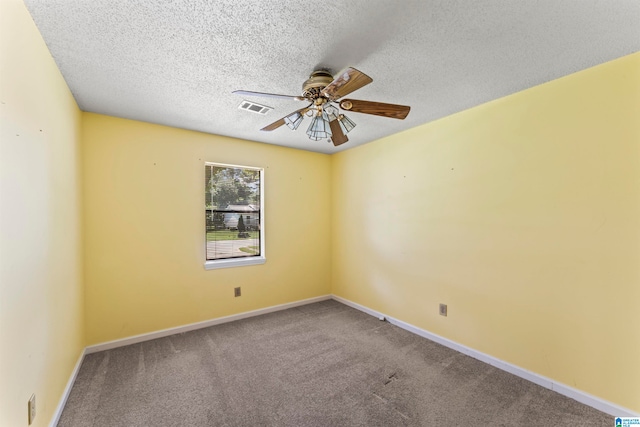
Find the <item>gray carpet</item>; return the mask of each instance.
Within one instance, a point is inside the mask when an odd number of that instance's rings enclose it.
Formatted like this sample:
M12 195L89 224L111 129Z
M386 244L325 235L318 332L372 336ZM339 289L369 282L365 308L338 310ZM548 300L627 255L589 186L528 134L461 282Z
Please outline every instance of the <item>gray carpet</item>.
M442 346L334 301L326 301L93 354L86 355L58 425L67 427L152 426L522 426L613 426L613 417Z

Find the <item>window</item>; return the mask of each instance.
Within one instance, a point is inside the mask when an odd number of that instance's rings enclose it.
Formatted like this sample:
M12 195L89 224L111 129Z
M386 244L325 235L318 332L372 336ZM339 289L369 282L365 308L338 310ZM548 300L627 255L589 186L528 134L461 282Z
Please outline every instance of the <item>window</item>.
M209 163L205 163L205 225L206 259L205 268L210 269L248 265L261 264L265 262L264 250L263 179L263 170L259 168Z

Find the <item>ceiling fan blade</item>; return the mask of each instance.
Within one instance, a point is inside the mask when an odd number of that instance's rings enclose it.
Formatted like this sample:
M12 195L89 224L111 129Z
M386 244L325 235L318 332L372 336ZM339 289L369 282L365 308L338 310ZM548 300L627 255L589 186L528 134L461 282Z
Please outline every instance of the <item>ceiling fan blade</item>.
M345 99L340 102L340 107L345 110L355 112L375 115L404 120L410 111L410 107L401 105L350 99Z
M321 91L321 95L331 100L336 100L374 81L370 77L356 69L350 67L341 73L328 85Z
M259 130L264 131L271 131L276 129L285 124L285 118L290 116L296 113L297 112L303 115L309 110L309 106L295 111L276 121L261 129Z
M342 129L338 120L335 119L329 122L332 134L331 139L334 145L334 146L338 146L348 141L347 137L342 130Z
M276 129L285 124L285 122L284 118L282 118L261 129L259 130L264 131L271 131Z
M239 90L231 92L238 95L249 96L267 97L274 98L300 100L304 101L306 99L300 96L285 95L266 93Z

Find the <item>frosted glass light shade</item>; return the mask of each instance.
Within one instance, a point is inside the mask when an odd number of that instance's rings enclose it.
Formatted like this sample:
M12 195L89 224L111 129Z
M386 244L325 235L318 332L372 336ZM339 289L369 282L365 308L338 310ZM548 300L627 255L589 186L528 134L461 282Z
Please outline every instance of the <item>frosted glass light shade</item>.
M342 129L345 134L349 133L356 125L353 121L346 116L342 114L338 115L338 120Z
M311 123L306 133L310 139L317 141L321 139L330 138L332 134L330 128L329 122L327 114L324 111L321 115L317 115L313 118Z
M331 105L325 104L325 106L323 110L327 115L329 121L332 121L338 119L339 110L335 107Z
M284 120L287 126L293 130L296 130L302 122L303 121L303 117L300 112L296 112L284 118Z

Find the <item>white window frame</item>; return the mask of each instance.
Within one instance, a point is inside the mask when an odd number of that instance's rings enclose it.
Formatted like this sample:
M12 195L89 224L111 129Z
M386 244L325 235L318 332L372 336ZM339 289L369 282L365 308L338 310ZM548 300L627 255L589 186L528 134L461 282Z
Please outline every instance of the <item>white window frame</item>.
M255 170L259 171L260 179L260 255L216 260L207 260L207 241L206 218L204 222L204 255L205 261L204 266L205 270L246 266L263 264L266 262L265 247L265 239L264 190L265 186L264 181L264 169L257 167L237 165L219 163L215 162L205 162L202 171L205 172L207 166L214 166ZM204 176L201 182L205 181ZM203 197L205 193L203 190Z

